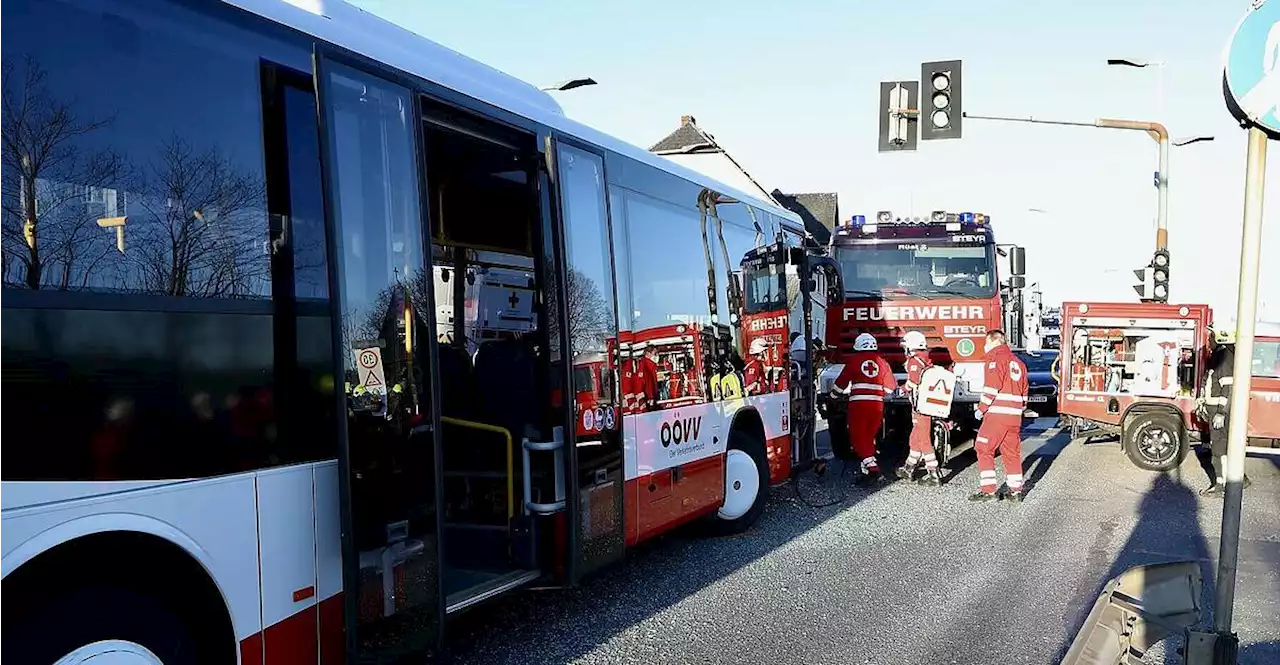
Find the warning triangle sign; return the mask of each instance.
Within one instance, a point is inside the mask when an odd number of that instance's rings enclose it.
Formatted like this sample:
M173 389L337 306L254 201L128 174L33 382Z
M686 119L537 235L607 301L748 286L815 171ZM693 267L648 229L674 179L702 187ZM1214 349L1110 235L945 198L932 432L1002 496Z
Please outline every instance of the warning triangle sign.
M383 383L376 372L369 372L364 382L365 387L368 388L382 387Z

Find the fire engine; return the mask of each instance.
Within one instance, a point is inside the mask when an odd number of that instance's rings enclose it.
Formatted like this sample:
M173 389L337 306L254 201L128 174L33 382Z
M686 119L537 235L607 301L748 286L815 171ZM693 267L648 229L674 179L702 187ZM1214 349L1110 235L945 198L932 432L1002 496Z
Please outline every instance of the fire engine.
M1209 306L1200 304L1069 302L1062 305L1062 352L1056 374L1060 383L1059 410L1071 427L1073 439L1093 431L1119 435L1123 451L1134 464L1147 470L1167 470L1178 466L1187 454L1193 441L1202 439L1208 428L1196 415L1197 400L1203 396L1211 348L1213 313ZM1248 432L1250 449L1260 452L1280 452L1280 330L1260 323L1254 349Z
M1003 287L1021 287L1024 261L1022 248L998 249L990 217L981 213L936 211L928 218L896 218L891 212L881 211L873 222L857 214L833 233L829 249L841 272L843 284L842 298L827 304L826 343L832 364L823 369L819 382L819 407L829 422L837 455L845 445L843 409L830 397L832 384L842 368L841 359L851 353L855 337L864 332L875 335L880 351L894 369L901 383L905 378L902 336L913 329L922 332L930 344L933 364L946 366L957 374L952 422L974 429L973 410L983 391L984 377L982 348L987 331L1004 327ZM906 424L910 408L905 397L893 397L886 408L886 432ZM1010 257L1010 279L1002 285L997 268L997 256L1004 253Z

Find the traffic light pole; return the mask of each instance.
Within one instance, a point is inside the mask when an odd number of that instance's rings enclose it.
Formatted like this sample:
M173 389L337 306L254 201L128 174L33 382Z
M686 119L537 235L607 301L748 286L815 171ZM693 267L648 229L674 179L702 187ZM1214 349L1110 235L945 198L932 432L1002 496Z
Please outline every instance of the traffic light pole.
M1229 638L1232 623L1240 533L1244 468L1251 389L1253 351L1257 303L1264 194L1264 180L1268 139L1264 131L1255 127L1249 129L1237 308L1233 374L1234 378L1228 410L1227 451L1223 465L1225 486L1214 616L1214 628L1219 634L1219 639Z
M1074 121L1048 120L1031 117L1015 117L987 116L964 113L962 117L974 119L1038 124L1132 130L1145 132L1159 144L1159 169L1156 183L1158 191L1158 209L1156 239L1156 250L1166 250L1168 234L1167 226L1169 165L1168 160L1170 136L1163 124L1155 122L1100 118L1090 121Z

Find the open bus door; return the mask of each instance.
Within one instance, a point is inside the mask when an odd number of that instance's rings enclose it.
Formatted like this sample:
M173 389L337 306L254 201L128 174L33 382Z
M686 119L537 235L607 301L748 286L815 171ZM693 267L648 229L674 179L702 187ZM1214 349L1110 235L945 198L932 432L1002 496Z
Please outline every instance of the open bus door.
M343 549L344 614L348 662L380 661L433 650L439 646L445 609L440 560L441 463L434 363L433 315L431 297L411 285L431 270L429 256L423 256L422 202L419 195L418 146L414 92L318 49L315 55L314 83L320 112L321 166L324 183L330 293L333 315L335 391L339 412L339 486Z
M625 548L623 423L618 384L618 321L614 256L604 156L561 136L547 136L544 142L548 176L552 182L553 236L557 241L557 278L564 384L565 439L564 443L566 532L563 541L566 567L564 581L569 584L623 557ZM575 359L604 358L598 378L610 385L599 390L576 384L592 375L591 371L576 371ZM595 393L594 408L581 408L574 395L590 391Z
M825 317L825 307L840 306L843 300L842 279L838 263L830 257L816 256L802 246L789 248L791 269L798 278L793 285L789 279L788 288L797 289L802 329L796 331L803 336L803 351L792 350L791 357L794 377L791 386L793 449L794 464L801 469L816 461L817 376L819 371L819 350L815 348L814 308L815 300L821 298L824 306L821 316Z

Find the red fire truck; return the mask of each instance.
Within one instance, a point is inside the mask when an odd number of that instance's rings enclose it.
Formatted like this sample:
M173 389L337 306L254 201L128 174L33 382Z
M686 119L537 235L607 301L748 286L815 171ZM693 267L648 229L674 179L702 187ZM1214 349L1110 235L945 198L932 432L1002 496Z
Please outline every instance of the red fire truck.
M1196 417L1197 402L1203 395L1213 329L1213 312L1208 305L1143 303L1067 302L1062 306L1062 353L1057 373L1060 382L1059 410L1070 425L1074 438L1091 430L1118 434L1125 453L1136 466L1154 471L1175 468L1185 457L1193 440L1200 439L1208 427ZM1265 325L1259 325L1252 362L1253 381L1250 398L1249 446L1256 451L1280 452L1280 334Z
M843 277L843 300L827 306L826 342L832 363L822 370L819 388L819 405L832 430L832 441L838 455L845 443L842 407L830 398L832 383L842 369L841 359L852 352L855 338L863 332L876 336L880 351L904 381L902 336L911 329L923 332L930 345L933 363L950 367L958 376L953 414L955 423L973 427L973 406L980 398L984 382L982 347L987 330L1003 328L1002 286L1017 287L1023 282L1023 250L1015 247L1008 252L998 249L989 216L979 213L934 212L929 218L896 218L892 213L881 211L873 222L857 214L833 233L830 249ZM905 423L910 411L905 398L891 398L885 415L889 430ZM997 257L1002 253L1009 255L1011 278L1003 286L997 268Z

